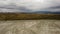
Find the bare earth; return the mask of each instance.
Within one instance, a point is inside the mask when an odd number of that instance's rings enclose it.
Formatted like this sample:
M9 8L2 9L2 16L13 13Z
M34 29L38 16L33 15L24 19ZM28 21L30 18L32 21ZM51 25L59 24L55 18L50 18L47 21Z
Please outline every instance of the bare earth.
M10 20L8 21L0 21L0 34L60 34L60 20Z

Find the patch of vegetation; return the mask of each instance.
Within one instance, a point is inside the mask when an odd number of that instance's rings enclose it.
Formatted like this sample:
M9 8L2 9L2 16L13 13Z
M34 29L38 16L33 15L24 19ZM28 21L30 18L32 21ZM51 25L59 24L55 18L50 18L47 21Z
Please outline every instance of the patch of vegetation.
M0 13L0 20L30 20L43 19L56 19L60 20L60 15L58 14L29 14L17 13Z

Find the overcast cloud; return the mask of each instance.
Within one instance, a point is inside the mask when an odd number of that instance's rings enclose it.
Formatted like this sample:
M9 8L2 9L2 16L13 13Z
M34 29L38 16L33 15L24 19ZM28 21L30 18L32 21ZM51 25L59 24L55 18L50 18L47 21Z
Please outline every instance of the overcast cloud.
M51 11L57 12L55 11L60 11L60 0L0 0L0 12L29 12L42 11L50 11L53 12Z

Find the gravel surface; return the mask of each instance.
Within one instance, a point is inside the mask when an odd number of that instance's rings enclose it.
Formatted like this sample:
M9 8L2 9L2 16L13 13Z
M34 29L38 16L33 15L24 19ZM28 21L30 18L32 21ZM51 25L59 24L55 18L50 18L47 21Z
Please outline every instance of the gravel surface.
M8 21L0 21L0 34L60 34L60 20L10 20Z

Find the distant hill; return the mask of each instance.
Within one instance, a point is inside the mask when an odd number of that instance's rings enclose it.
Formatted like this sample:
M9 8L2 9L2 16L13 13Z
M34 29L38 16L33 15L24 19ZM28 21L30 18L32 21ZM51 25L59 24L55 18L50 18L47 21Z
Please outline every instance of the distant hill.
M36 11L34 12L22 12L20 13L24 13L27 14L25 13L30 14L60 14L60 11L52 12L54 11Z

